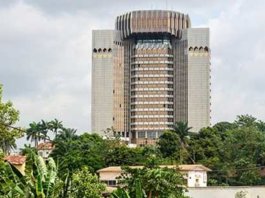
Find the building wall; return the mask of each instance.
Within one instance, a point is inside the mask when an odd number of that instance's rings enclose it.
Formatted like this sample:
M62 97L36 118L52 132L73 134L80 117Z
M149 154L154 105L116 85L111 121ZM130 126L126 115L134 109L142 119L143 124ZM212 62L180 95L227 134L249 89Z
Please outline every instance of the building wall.
M22 163L24 164L16 165L12 165L23 175L25 175L25 169L26 163Z
M121 176L121 172L100 172L99 175L100 181L106 181L113 180L117 180L116 178L120 176Z
M187 181L186 185L189 187L207 187L207 172L205 171L181 171L181 173L186 180ZM105 171L99 173L99 177L100 181L117 181L117 177L119 177L121 176L121 172L119 171Z
M187 39L179 40L174 39L173 41L174 51L174 102L174 122L182 121L184 122L188 122L188 57L186 53L185 52L187 48Z
M188 192L185 194L191 198L265 198L265 186L256 186L249 187L251 186L246 187L242 187L238 186L239 187L216 187L196 188L188 188ZM243 196L238 196L241 194Z
M185 97L181 99L185 101L180 103L183 104L181 111L182 118L187 119L189 126L191 126L193 132L198 132L201 128L206 127L210 125L210 59L209 36L209 28L190 28L182 31L182 39L178 43L183 46L182 55L184 57L180 57L180 63L185 65L181 74L179 74L185 76L180 85L182 92Z
M42 157L44 158L48 158L50 154L52 151L53 150L38 150L38 154Z
M105 130L112 127L113 123L113 52L114 30L93 30L92 35L92 108L92 132L96 132L99 134L103 135Z
M207 185L207 173L204 171L191 171L189 172L188 173L188 177L187 182L188 180L188 186L191 187L206 187Z
M124 75L124 46L123 46L121 41L115 41L116 44L114 50L114 55L113 60L114 58L113 83L113 126L115 131L123 132L126 131L125 126L126 126L124 116L125 118L125 110L126 112L125 105L125 99L124 80L125 80Z

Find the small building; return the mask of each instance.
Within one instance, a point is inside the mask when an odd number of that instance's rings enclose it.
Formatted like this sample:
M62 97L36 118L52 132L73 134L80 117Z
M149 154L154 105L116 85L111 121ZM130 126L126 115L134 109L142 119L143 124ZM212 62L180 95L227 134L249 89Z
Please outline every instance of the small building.
M3 159L13 165L22 175L25 175L25 170L26 160L26 156L18 155L11 155L7 156Z
M50 142L41 142L43 143L38 144L37 148L38 154L39 155L45 159L47 159L51 153L54 148L53 144Z
M179 171L183 174L183 176L186 181L186 186L189 187L207 187L207 172L211 171L212 170L200 164L195 164L193 165L163 165L159 166L162 168L166 168L164 167L175 169ZM121 176L122 170L121 166L113 166L105 168L104 168L97 171L99 174L100 181L101 181L107 184L107 186L114 187L118 185L118 177ZM131 168L143 168L143 166L128 166Z

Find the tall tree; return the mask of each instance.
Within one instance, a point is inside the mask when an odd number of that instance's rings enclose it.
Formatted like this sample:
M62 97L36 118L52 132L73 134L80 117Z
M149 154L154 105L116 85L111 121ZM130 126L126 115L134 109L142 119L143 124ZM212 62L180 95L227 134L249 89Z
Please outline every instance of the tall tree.
M237 118L234 123L239 127L247 127L254 126L256 122L257 119L254 117L250 115L246 114L247 115L241 115L237 116Z
M159 141L157 142L158 148L164 158L168 158L170 159L172 164L173 164L175 158L179 157L180 146L180 142L179 137L176 133L170 131L166 131L159 137Z
M46 139L47 133L45 129L44 128L45 124L44 126L41 122L35 123L37 122L33 122L29 124L29 128L26 131L26 136L27 140L31 140L31 142L34 142L35 147L37 147L40 140L42 140Z
M22 136L22 130L21 130L17 128L13 127L17 122L19 119L19 111L18 111L14 108L12 103L11 101L3 102L2 94L3 92L3 88L1 84L0 85L0 149L2 149L5 154L9 152L13 149L16 148L16 138L18 138Z
M63 126L62 121L60 121L55 118L55 119L49 122L48 121L48 126L49 130L53 131L55 135L56 138L58 131L59 130L63 130L64 127Z
M196 162L194 160L188 151L187 149L188 145L187 142L189 137L190 131L192 128L193 127L188 127L188 122L176 122L174 126L173 127L173 132L175 132L179 137L179 142L181 146L180 157L180 163L183 163L183 155L185 154L189 157L193 164L194 163Z

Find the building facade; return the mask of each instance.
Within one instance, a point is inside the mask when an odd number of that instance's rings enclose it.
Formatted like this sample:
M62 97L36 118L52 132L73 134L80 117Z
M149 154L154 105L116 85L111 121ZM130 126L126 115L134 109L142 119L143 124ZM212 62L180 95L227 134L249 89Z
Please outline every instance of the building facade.
M165 130L172 129L175 122L180 121L188 122L189 126L193 127L193 132L197 132L203 127L210 126L210 63L209 28L191 28L191 23L188 15L172 11L152 10L145 11L133 11L117 17L115 30L108 31L112 36L107 43L101 36L93 35L92 108L92 130L98 132L111 127L123 136L130 136L131 143L139 145L152 144ZM98 51L99 48L107 48L111 45L112 50L110 56L105 63L102 57L98 58L100 53ZM97 76L104 76L104 82L103 80ZM102 34L100 29L97 33ZM100 94L103 98L98 98ZM95 78L99 81L94 82ZM105 55L109 52L102 53ZM106 94L103 96L102 91Z
M207 172L211 171L212 170L200 164L193 164L191 165L161 165L160 168L167 168L174 169L182 174L185 181L186 188L187 187L207 187ZM117 187L119 184L119 179L121 176L123 172L122 168L119 166L113 166L105 168L104 168L97 171L98 172L100 181L105 183L110 187ZM141 169L144 167L142 166L130 166L130 168L135 169Z

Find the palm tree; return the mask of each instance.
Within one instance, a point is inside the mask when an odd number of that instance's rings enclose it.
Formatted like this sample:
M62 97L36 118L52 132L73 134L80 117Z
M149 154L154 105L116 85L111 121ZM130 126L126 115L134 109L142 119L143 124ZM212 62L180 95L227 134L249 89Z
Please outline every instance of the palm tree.
M39 134L40 128L39 123L33 122L28 125L30 126L26 131L26 135L27 135L26 139L28 140L32 140L30 141L35 143L35 147L37 147L39 139Z
M57 133L59 129L63 129L63 126L62 121L58 121L55 117L55 119L51 121L48 123L49 129L50 130L54 132L56 138L57 134Z
M190 159L194 164L195 162L193 158L192 158L187 150L188 145L187 142L187 138L189 137L190 131L192 128L193 127L188 127L188 122L183 122L179 121L181 122L176 122L174 126L173 127L173 132L177 134L179 137L180 144L183 150L185 150L188 154ZM182 163L182 159L180 156L181 160L180 158L180 163ZM181 157L181 154L180 155Z
M59 132L59 136L58 134L57 138L62 140L67 141L71 140L76 137L76 131L78 130L74 129L68 128L64 128Z
M188 127L188 123L186 122L176 122L174 126L173 127L173 131L178 134L182 143L185 144L185 140L188 136L192 127Z
M46 140L47 138L47 126L46 122L42 120L42 121L37 123L35 122L29 124L30 127L26 130L26 135L27 135L26 139L29 140L30 140L35 143L35 147L37 147L40 140Z

